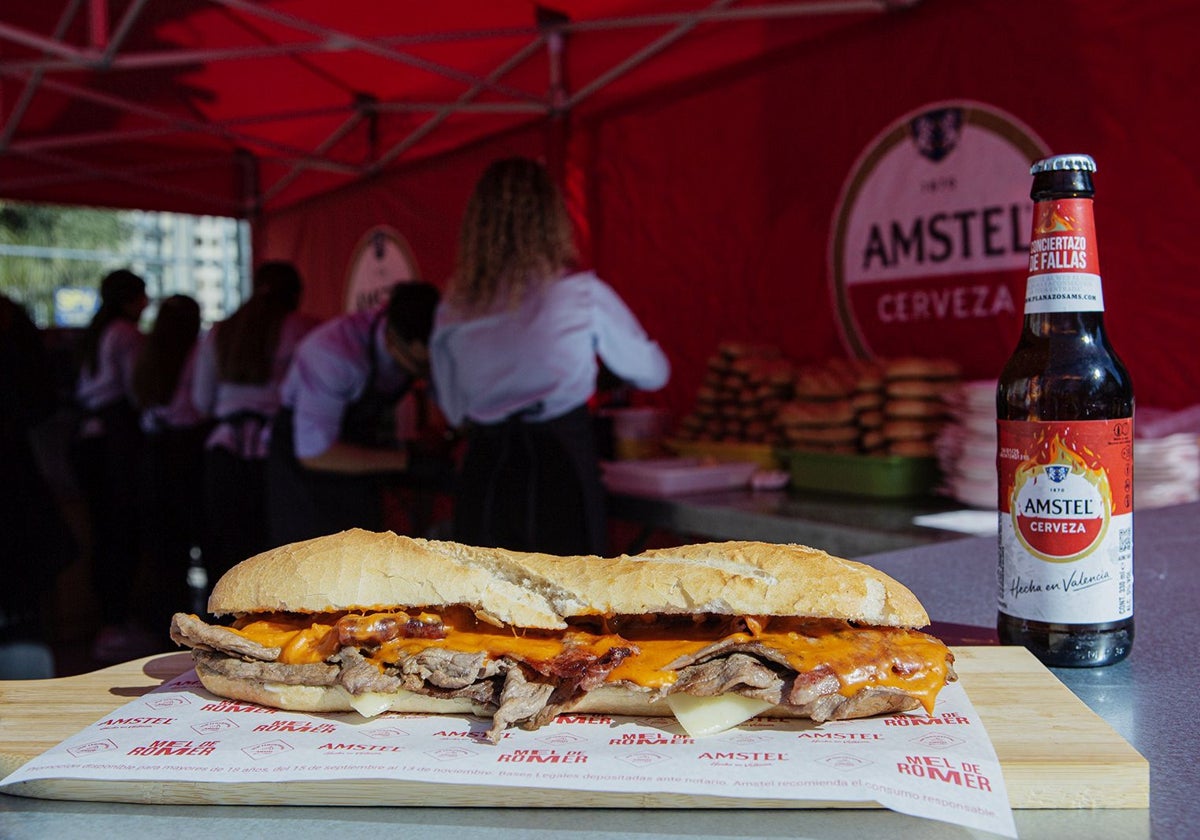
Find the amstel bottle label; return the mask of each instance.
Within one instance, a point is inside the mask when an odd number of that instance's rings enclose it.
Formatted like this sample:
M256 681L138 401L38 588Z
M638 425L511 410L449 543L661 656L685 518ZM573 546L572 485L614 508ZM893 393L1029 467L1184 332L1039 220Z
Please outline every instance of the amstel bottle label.
M1024 619L1058 623L1087 624L1121 620L1133 614L1133 443L1132 418L1113 420L1057 422L998 421L999 523L1000 527L999 604L1002 613Z
M1102 288L1091 203L1091 199L1069 198L1037 202L1035 206L1029 256L1029 271L1026 288L1025 313L1104 311Z

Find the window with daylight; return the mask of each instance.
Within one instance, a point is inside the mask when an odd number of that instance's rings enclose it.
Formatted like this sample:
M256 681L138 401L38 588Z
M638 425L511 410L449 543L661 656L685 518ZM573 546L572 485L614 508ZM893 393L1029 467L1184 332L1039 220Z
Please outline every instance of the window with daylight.
M144 317L152 321L157 301L174 294L189 294L200 303L204 323L210 324L226 317L242 302L250 287L250 235L248 223L233 218L160 212L52 206L0 201L0 292L22 304L41 328L86 326L95 310L100 279L115 268L128 268L144 278L151 303Z

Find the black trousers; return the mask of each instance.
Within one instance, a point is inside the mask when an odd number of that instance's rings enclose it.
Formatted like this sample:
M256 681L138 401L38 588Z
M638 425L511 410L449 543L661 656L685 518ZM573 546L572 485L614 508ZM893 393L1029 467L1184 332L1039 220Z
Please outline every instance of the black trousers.
M292 411L281 409L273 423L267 470L267 500L270 543L277 545L313 538L356 527L376 531L384 530L385 520L380 481L377 476L347 476L304 468L295 455Z
M205 518L203 554L210 585L237 563L270 547L267 524L266 485L266 459L245 458L221 446L204 450L204 504Z
M152 628L165 634L171 615L178 611L191 611L192 607L187 577L193 547L202 544L203 507L202 502L203 445L206 427L196 426L188 428L170 428L147 435L145 441L143 493L144 534L153 603L149 607Z
M85 418L85 424L102 426L102 432L85 437L76 435L71 447L71 461L87 511L91 538L92 582L104 624L118 624L130 618L130 595L140 558L140 518L138 488L140 482L143 439L136 412L125 403L103 409Z
M525 422L517 416L498 424L473 426L468 433L468 444L455 492L454 536L457 541L475 545L560 554L606 554L607 548L604 490L600 480L593 421L585 405L561 417L545 422Z

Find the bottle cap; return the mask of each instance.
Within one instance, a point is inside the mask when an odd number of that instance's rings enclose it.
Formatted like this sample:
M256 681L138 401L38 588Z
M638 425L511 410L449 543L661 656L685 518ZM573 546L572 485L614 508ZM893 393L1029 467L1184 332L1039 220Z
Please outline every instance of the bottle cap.
M1042 172L1071 170L1078 171L1095 172L1097 168L1094 159L1086 154L1066 154L1049 157L1038 161L1031 166L1030 175L1036 175Z

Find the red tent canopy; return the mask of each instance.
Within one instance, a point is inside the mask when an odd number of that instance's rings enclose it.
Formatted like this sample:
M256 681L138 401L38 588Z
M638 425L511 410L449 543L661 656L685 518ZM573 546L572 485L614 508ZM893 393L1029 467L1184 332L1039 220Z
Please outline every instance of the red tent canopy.
M406 167L511 129L545 124L554 116L595 113L677 83L720 72L767 53L870 20L906 4L874 0L816 0L740 4L727 0L569 0L552 9L529 2L475 0L429 3L381 3L374 0L169 0L57 0L7 4L0 19L0 189L9 198L244 216L273 211L372 176Z

